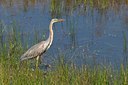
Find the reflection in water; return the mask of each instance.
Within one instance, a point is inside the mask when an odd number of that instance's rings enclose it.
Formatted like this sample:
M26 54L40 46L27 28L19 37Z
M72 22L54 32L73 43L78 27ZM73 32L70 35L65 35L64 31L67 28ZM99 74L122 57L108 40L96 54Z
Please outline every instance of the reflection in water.
M124 52L123 55L123 59L122 63L123 61L123 65L126 69L127 68L128 62L128 52Z
M28 0L23 0L24 4L23 2L24 10L25 13L28 9Z
M123 32L123 63L124 67L127 67L128 61L128 53L127 46L128 42L127 44L127 39L126 32Z
M75 25L76 23L77 22L73 19L69 18L68 20L67 18L67 22L69 22L67 25L67 30L69 30L70 44L71 42L70 46L72 46L69 48L73 49L77 48L77 26Z
M104 34L104 30L106 29L104 29L106 24L107 24L106 20L107 22L106 17L104 14L101 14L100 17L97 18L95 24L96 24L95 29L95 33L96 37L102 37Z
M0 29L1 27L0 32L0 46L1 48L0 49L2 49L4 45L4 29L5 29L4 25L2 21L0 21Z

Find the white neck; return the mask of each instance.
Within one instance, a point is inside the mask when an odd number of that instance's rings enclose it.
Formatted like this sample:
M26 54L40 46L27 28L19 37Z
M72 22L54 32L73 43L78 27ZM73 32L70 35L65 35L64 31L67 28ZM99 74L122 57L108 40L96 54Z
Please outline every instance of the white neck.
M50 22L49 29L50 33L49 31L49 36L47 40L48 44L47 50L51 45L53 40L53 32L52 25L53 27L53 22Z

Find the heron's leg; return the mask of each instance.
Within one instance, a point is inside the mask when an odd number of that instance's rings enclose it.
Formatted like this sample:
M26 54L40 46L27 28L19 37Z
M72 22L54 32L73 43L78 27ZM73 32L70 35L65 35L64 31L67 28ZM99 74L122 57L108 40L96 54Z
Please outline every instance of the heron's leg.
M37 56L36 61L36 68L38 68L39 61L39 57L41 56Z

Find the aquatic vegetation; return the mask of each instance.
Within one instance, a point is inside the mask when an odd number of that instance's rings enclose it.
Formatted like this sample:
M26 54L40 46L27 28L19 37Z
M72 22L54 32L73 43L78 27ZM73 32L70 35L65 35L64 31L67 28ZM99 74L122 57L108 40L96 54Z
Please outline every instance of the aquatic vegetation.
M66 55L63 55L64 51L63 53L59 53L59 55L54 55L58 57L54 62L55 64L49 69L44 69L40 67L40 69L34 69L33 61L31 59L29 62L25 62L21 65L19 61L19 59L22 54L30 45L38 42L41 40L39 31L35 28L33 33L31 34L35 37L32 38L34 39L29 41L28 34L23 33L19 30L20 28L16 22L15 21L8 25L4 24L4 22L0 21L0 85L10 85L8 84L15 85L24 85L28 84L33 85L66 85L64 84L73 85L127 85L128 83L128 72L127 63L125 64L121 64L121 67L118 69L116 69L112 66L100 66L102 65L91 67L87 64L83 64L80 68L75 63L68 61L67 63L65 59ZM18 0L20 1L14 0L9 1L5 0L1 0L1 1L0 5L5 9L13 8L17 7L18 11L11 11L11 16L16 16L16 14L14 13L20 14L19 11L27 12L30 10L29 9L33 8L37 10L38 8L36 5L39 5L39 10L45 9L45 5L49 4L48 5L48 12L51 16L49 17L60 17L62 16L68 18L72 21L70 22L65 22L69 24L68 28L67 26L70 35L66 34L70 39L70 43L72 47L73 48L77 47L77 44L79 45L79 42L77 43L77 31L81 31L75 26L78 25L74 22L76 19L72 20L68 16L75 18L74 14L82 15L82 16L87 14L86 19L90 16L94 17L91 23L95 23L93 20L97 22L98 18L97 20L96 18L89 13L87 12L91 10L92 14L95 9L96 13L100 13L101 15L106 14L106 18L109 19L109 14L106 13L107 10L110 10L115 13L118 13L123 8L119 8L123 5L126 6L128 5L128 0L75 0ZM124 52L127 52L127 36L126 32L123 32L122 40L120 41L123 41L123 48ZM103 35L102 39L106 37L107 36L106 31L103 31ZM43 35L43 39L46 38L45 33L44 31ZM108 48L108 50L113 51L114 45L113 48ZM77 54L77 60L81 56ZM116 36L112 36L114 37L107 37L108 38L116 38ZM86 56L85 59L89 55L83 55L82 57ZM94 65L96 64L95 60L93 61ZM100 17L104 18L104 16L97 16ZM101 21L99 24L102 24L102 19ZM84 48L85 51L82 52L85 52L87 48ZM113 14L111 15L110 13L110 16L114 16ZM105 25L108 24L105 21ZM89 24L88 20L86 23ZM15 17L11 17L11 19L13 18ZM99 29L100 31L103 29ZM116 31L114 28L114 32ZM79 53L83 54L81 52L81 51ZM123 14L123 12L120 13ZM95 44L95 42L96 38L94 42ZM34 12L36 11L31 11ZM126 57L127 59L127 54Z
M1 42L0 43L1 52L0 55L0 84L3 85L7 85L11 84L15 85L28 84L35 85L33 84L42 85L65 85L65 84L72 85L110 85L127 85L128 83L128 71L126 67L125 69L123 65L120 66L122 67L118 70L114 70L114 68L110 66L97 66L93 68L88 67L90 66L84 65L80 68L79 68L73 63L66 63L64 59L65 56L60 54L58 60L55 61L56 64L50 69L52 70L37 69L33 69L30 65L32 64L29 62L25 62L21 65L19 61L19 59L24 50L25 50L21 43L21 33L17 31L18 29L15 23L11 24L13 25L8 26L11 30L12 31L7 31L6 36L5 36L3 41ZM1 29L4 29L6 25L3 23L1 24L0 25ZM1 33L1 36L3 36L2 34L4 34L4 31L0 31ZM38 33L34 36L38 37L37 35ZM34 38L37 39L39 38Z
M123 44L124 52L128 51L127 50L127 39L126 34L127 33L123 32L123 42L124 40Z
M121 4L125 4L127 7L128 3L127 5L128 1L126 0L117 0L119 1L115 0L62 0L64 1L60 0L19 0L21 1L11 0L12 1L1 0L1 4L3 8L8 9L8 7L12 8L16 6L14 5L17 4L19 8L17 9L22 10L25 12L27 12L30 7L35 7L36 5L40 5L44 11L45 7L46 6L44 5L49 4L49 9L50 7L49 11L51 12L51 16L54 17L58 17L64 15L62 14L68 15L72 15L77 9L81 9L79 11L80 13L78 14L81 14L81 12L85 14L87 11L87 10L89 6L91 11L92 10L96 9L100 12L102 13L104 11L110 9L114 9L112 10L116 13L118 13L118 12L120 9ZM15 16L15 13L12 13L12 16ZM80 11L81 10L83 11Z
M55 70L48 71L46 72L42 70L33 70L33 69L29 67L24 64L20 67L19 68L20 64L16 63L18 61L13 59L11 62L8 58L8 60L1 59L0 62L0 84L3 85L14 84L12 85L27 84L32 84L44 85L48 84L52 85L54 84L61 85L65 84L72 85L76 84L79 85L93 85L95 84L106 85L110 84L115 85L123 85L128 84L127 81L128 74L128 70L124 70L123 65L121 68L118 72L111 69L111 67L109 68L104 67L104 68L99 67L92 69L88 68L90 67L83 66L82 68L78 69L72 64L73 65L69 65L63 62L63 61L58 64L55 69Z

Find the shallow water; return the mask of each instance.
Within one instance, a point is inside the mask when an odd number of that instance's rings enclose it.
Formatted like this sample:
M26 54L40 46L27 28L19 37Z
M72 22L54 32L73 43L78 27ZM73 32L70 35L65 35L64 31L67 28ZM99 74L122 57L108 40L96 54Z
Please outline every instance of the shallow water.
M93 2L93 5L88 3L82 2L77 2L77 0L69 1L71 0L61 0L63 1L57 0L22 0L18 1L14 0L6 1L7 0L2 0L0 3L0 20L7 24L7 25L12 24L14 20L18 25L19 27L19 31L26 34L22 36L22 43L28 42L29 46L29 47L36 43L34 40L37 39L37 42L48 37L49 29L48 30L50 20L53 18L61 18L65 19L65 22L61 23L57 23L53 26L54 34L54 41L51 47L46 55L45 56L49 57L44 62L48 63L52 61L56 60L58 55L62 54L66 56L65 60L68 61L72 61L79 65L84 64L88 64L92 65L99 64L108 64L117 66L121 63L126 64L127 62L128 52L126 48L127 48L128 40L128 8L127 3L119 1L119 3L115 2L113 3L109 2L104 2L108 4L104 4L101 6Z

